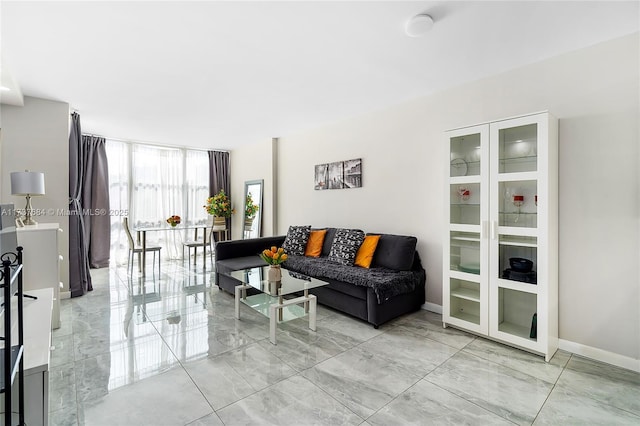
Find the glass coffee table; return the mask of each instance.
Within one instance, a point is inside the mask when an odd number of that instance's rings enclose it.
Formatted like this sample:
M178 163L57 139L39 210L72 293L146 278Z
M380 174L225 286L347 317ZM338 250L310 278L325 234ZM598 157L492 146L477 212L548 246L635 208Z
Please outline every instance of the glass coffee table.
M317 299L315 295L309 294L309 289L327 285L327 282L290 271L283 268L281 281L271 282L267 280L269 266L265 266L233 271L225 274L243 283L235 287L235 318L240 320L240 306L241 302L264 315L270 319L270 340L272 344L276 345L276 326L278 322L283 322L309 315L309 329L316 331L316 319ZM246 290L253 288L259 290L260 294L248 296ZM284 298L299 292L303 292L303 296Z

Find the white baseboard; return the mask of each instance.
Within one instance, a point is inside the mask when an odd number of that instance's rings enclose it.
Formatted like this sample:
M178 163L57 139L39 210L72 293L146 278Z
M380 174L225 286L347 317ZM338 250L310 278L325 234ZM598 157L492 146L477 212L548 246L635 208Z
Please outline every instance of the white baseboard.
M428 302L426 302L421 306L421 310L422 309L432 312L442 315L442 307L443 306Z
M59 293L59 297L61 300L66 299L70 299L71 295L70 291L62 291Z
M570 341L559 339L559 349L581 356L616 366L638 372L640 372L640 360L629 357L604 350Z
M559 349L581 356L597 361L606 363L640 373L640 360L593 347L570 341L559 338ZM425 302L421 308L435 313L442 314L442 306L429 302Z

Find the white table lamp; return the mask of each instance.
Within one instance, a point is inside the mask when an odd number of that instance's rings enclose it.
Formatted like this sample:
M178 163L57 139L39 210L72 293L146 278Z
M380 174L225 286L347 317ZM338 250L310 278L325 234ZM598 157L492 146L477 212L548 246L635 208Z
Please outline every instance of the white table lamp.
M40 172L31 172L26 170L23 172L13 172L10 174L11 180L11 195L17 195L26 196L25 218L24 223L26 225L37 225L36 221L32 219L32 215L31 196L39 196L45 194L45 190L44 173Z

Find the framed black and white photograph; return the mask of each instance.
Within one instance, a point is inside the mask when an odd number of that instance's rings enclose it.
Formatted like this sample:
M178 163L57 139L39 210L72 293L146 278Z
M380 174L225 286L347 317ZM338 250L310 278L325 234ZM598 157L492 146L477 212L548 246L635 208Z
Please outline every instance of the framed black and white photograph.
M323 190L328 189L327 185L328 179L328 164L319 164L315 166L314 184L315 190Z
M343 188L358 188L362 187L362 161L359 157L359 159L355 159L344 161L343 172Z
M328 189L340 189L344 188L343 181L343 162L342 161L338 162L328 163Z
M314 186L315 190L354 188L358 188L362 187L362 158L349 160L315 165L314 174Z

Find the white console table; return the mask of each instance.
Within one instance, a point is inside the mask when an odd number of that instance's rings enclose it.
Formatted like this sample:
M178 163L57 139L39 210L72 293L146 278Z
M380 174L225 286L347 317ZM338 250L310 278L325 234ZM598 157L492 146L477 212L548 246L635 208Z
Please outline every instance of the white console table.
M48 426L49 373L51 338L51 313L53 305L53 293L52 289L29 290L29 294L37 297L37 299L24 298L23 306L24 330L24 378L25 400L25 424L29 426ZM12 398L15 404L14 411L17 411L18 397ZM13 390L17 392L22 383L18 384ZM0 411L4 412L4 408L0 400ZM17 339L17 331L11 334ZM0 326L4 325L0 317Z
M37 225L18 228L17 233L18 244L24 248L23 255L23 262L24 290L25 294L30 294L33 289L51 288L53 293L52 328L60 328L59 292L60 288L60 263L63 258L59 246L59 235L62 231L57 223L42 223Z

